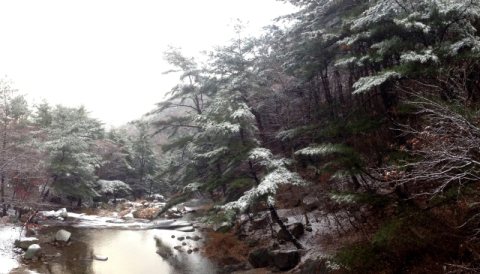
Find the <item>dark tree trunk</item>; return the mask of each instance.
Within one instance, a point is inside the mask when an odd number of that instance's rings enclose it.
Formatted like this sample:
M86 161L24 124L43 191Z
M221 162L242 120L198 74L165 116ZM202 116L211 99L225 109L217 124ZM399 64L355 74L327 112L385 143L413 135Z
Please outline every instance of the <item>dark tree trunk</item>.
M287 234L290 239L290 241L294 244L297 249L304 249L304 248L301 244L287 228L283 222L279 217L277 213L275 208L272 206L270 206L269 209L273 220L278 223L282 230Z
M7 204L5 202L5 185L4 178L2 175L1 183L0 192L2 207L2 216L6 216L7 212Z
M42 198L42 202L46 202L45 201L49 194L50 189L47 189L47 190L43 196Z

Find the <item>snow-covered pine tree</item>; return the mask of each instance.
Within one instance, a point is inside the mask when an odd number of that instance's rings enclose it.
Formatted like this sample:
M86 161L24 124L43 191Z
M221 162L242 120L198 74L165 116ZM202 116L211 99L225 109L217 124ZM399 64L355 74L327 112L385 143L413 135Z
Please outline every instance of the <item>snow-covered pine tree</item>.
M191 161L191 157L187 147L194 138L195 134L200 130L195 120L197 115L201 115L204 109L208 106L210 99L215 92L215 88L209 84L208 78L204 76L202 71L194 59L184 56L180 48L170 47L164 54L164 59L172 66L171 70L165 72L166 74L173 73L179 74L180 83L174 87L168 94L166 100L156 104L156 108L147 114L151 119L152 126L156 129L154 134L162 134L168 136L166 141L162 146L163 153L159 163L161 169L158 176L169 185L176 185L175 189L180 189L191 181L197 174L195 164Z
M147 193L152 196L156 180L154 178L158 171L158 156L154 149L154 144L152 141L150 132L151 128L150 123L145 120L137 120L129 123L133 125L136 132L131 135L129 148L129 152L126 159L128 164L130 175L128 181L131 185L135 197L140 197Z
M88 199L96 196L97 194L93 189L93 185L96 181L95 168L101 165L101 157L91 151L91 148L94 144L94 140L101 138L104 132L103 126L98 120L89 117L89 114L83 106L79 107L66 107L58 105L51 109L51 122L40 125L42 130L46 135L46 141L42 144L41 149L49 153L46 163L52 178L51 189L60 194L73 196L82 199Z
M297 248L302 249L303 247L298 241L290 232L279 217L275 208L275 196L280 185L290 184L291 185L306 185L306 182L297 173L290 171L287 167L292 161L285 158L275 158L271 151L265 148L254 148L249 153L249 162L253 167L256 172L252 174L255 185L248 190L239 198L235 201L226 204L222 208L228 211L234 211L242 213L248 212L250 207L258 203L264 203L268 208L274 221L280 225L281 229L285 231L293 243Z
M17 91L12 87L13 81L7 78L0 79L0 143L0 196L3 216L5 216L7 208L6 195L6 190L7 184L14 174L18 174L23 171L21 163L28 164L26 153L32 149L32 135L29 130L25 130L27 127L27 119L30 113L26 99L23 95L16 95ZM13 185L11 182L9 185Z

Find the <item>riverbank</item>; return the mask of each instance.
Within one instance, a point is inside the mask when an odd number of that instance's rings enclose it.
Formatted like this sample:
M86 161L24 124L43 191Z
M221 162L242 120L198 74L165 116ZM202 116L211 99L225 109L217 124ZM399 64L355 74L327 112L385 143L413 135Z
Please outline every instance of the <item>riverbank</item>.
M12 270L19 267L18 258L19 260L20 255L15 252L13 239L18 238L20 234L20 227L10 223L0 223L0 274L7 274Z
M195 203L180 205L170 211L170 215L174 213L180 215L181 219L158 219L154 221L133 217L139 212L147 212L157 205L152 204L125 201L121 201L117 204L110 205L95 209L83 209L78 213L70 212L66 214L61 210L55 211L41 212L42 218L38 218L37 223L42 229L30 233L44 234L45 229L57 229L62 227L77 231L116 231L138 231L150 238L141 245L157 246L153 253L159 250L157 239L161 239L161 244L166 243L163 254L183 255L195 252L209 261L213 261L216 265L213 272L205 273L232 273L236 271L243 271L247 273L256 273L255 271L271 272L298 273L306 274L315 272L305 272L305 268L314 267L326 268L327 264L326 258L335 253L341 245L346 242L353 241L356 234L348 231L348 224L343 225L346 230L341 238L337 219L326 216L317 210L306 213L298 208L284 209L278 210L278 214L289 228L300 227L301 233L295 232L296 236L305 249L297 251L294 245L282 236L279 226L271 221L268 212L258 213L251 220L244 215L236 224L221 223L205 225L194 220L205 215L195 209L206 209L206 205L199 205ZM284 256L284 254L298 254L298 258L287 265L275 265L273 256ZM260 259L264 263L257 264L251 254L258 254L260 249L267 251L260 254ZM189 239L195 235L205 239L197 243L189 243ZM157 235L139 231L151 231L162 232ZM162 256L161 260L168 264L171 259ZM171 240L184 237L183 241L176 242ZM46 273L44 268L39 268L39 273ZM86 248L74 246L73 250L78 249L82 250ZM173 238L165 237L169 232ZM93 234L87 237L95 238ZM71 261L77 257L70 257ZM74 235L73 240L78 241ZM331 269L336 266L329 265Z
M170 219L162 219L153 221L134 218L130 216L119 216L118 212L101 212L107 216L89 215L82 213L72 213L62 209L57 211L39 212L36 218L36 224L23 231L22 236L26 233L38 238L41 249L41 253L32 260L26 260L22 258L22 254L16 254L13 244L14 240L20 238L20 229L23 224L19 221L17 225L10 223L1 226L2 236L0 243L2 254L1 274L49 273L54 274L99 274L114 273L118 274L141 273L153 273L159 271L163 273L202 273L206 274L217 273L215 265L208 259L203 256L199 251L204 246L204 237L196 228L198 224L189 221ZM55 240L55 235L61 228L71 233L68 243L60 243ZM94 253L103 258L108 258L105 262L92 260ZM159 253L160 248L168 251L168 256Z
M300 208L278 209L278 214L288 228L292 231L304 248L299 250L284 236L278 224L272 222L268 212L259 213L251 220L245 216L227 232L223 231L217 227L217 231L212 230L206 233L207 239L205 250L205 255L218 263L221 273L252 274L281 273L312 274L336 273L338 266L329 260L344 244L358 241L361 235L350 228L347 223L343 223L344 231L339 230L339 226L334 216L328 216L317 210L305 213Z

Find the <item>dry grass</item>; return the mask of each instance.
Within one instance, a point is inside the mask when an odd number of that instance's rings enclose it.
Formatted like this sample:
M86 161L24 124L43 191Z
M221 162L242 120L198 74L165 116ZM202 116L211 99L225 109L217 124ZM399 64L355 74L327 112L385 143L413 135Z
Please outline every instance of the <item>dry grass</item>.
M97 215L99 210L100 209L94 208L80 208L82 209L76 210L76 213L80 214L91 215Z
M119 212L118 213L118 217L122 217L129 213L130 213L130 209L126 209L124 210L123 210Z
M153 219L156 214L162 209L156 208L147 208L143 209L137 209L133 214L133 215L135 218L146 219Z
M184 195L184 193L177 193L173 195L168 199L171 200L172 200L176 198L180 197Z
M196 210L200 210L209 211L213 206L213 204L208 204L210 205L205 205L198 209Z
M205 236L206 236L206 242L204 250L205 255L221 264L236 264L247 261L248 253L248 249L245 244L241 241L237 239L233 232L225 233L211 232L207 232Z

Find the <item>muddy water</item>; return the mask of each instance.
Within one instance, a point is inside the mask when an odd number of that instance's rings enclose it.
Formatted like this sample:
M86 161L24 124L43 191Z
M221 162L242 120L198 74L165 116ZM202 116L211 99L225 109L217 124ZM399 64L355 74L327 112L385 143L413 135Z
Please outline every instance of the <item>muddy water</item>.
M58 274L143 274L158 273L173 274L194 273L203 274L218 273L212 263L198 252L188 254L186 250L202 246L203 239L198 241L188 240L181 241L177 240L177 236L187 236L200 235L196 233L187 233L168 230L136 230L91 229L71 228L64 228L72 233L70 246L59 247L49 244L41 244L42 249L48 259L47 262L38 262L23 266L10 273L15 274L33 273ZM174 253L165 259L156 253L157 248L154 236L161 238L164 245ZM56 233L60 228L49 228L41 231L40 235L48 235ZM91 260L92 254L109 257L107 261ZM182 251L177 251L172 247L182 245L183 241L188 244L182 247ZM170 237L175 234L175 238Z

